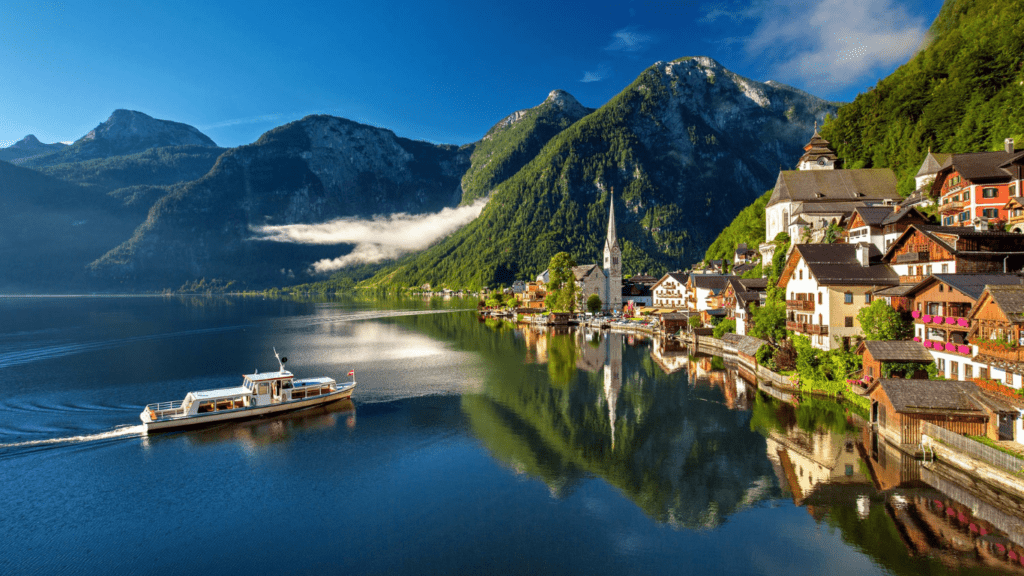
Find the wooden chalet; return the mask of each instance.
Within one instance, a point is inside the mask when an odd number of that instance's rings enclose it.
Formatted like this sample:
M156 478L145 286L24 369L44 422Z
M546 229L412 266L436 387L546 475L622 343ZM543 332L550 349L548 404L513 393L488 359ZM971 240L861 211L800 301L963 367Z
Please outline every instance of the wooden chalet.
M970 435L987 435L995 440L1004 439L1007 434L999 435L999 414L1005 415L1004 421L1018 413L1012 406L996 398L984 395L974 383L958 380L880 379L869 388L869 396L871 401L870 420L880 434L894 444L917 446L921 441L921 422L928 422L959 434ZM1012 438L1012 419L1008 432Z
M1018 285L993 286L989 284L984 290L974 307L970 310L967 317L972 326L970 334L972 343L976 344L978 353L974 360L992 367L988 376L994 378L998 377L997 369L1003 372L1007 385L1017 388L1021 388L1021 377L1024 373L1024 286Z
M892 266L899 276L901 284L917 284L932 274L963 274L994 273L1020 270L1024 265L1024 247L1018 234L999 232L960 227L947 227L913 224L898 237L881 258L884 263Z
M848 219L845 229L845 236L848 243L868 242L874 245L883 253L911 224L928 224L927 218L911 206L903 206L895 204L891 206L866 206L854 208L852 216Z
M912 370L910 374L901 374L913 378L927 378L927 365L932 364L933 358L926 348L918 342L912 341L863 341L857 349L857 353L861 355L863 360L863 377L865 381L873 381L885 377L883 364L908 364L919 365L919 367ZM894 374L890 377L898 376Z

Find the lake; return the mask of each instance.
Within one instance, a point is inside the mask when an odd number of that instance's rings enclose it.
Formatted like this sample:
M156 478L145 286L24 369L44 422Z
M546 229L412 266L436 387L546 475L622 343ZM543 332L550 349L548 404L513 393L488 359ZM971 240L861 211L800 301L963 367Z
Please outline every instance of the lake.
M516 328L507 323L478 321L472 302L339 300L319 302L209 297L0 298L0 573L7 574L565 574L719 573L724 574L887 574L992 573L1021 568L1019 522L873 438L858 415L827 401L808 400L795 407L769 398L719 358L698 357L658 340L607 332ZM181 399L187 391L236 385L244 372L276 370L275 346L297 377L327 375L343 381L352 369L359 383L352 400L281 416L187 432L143 435L138 414L147 403Z

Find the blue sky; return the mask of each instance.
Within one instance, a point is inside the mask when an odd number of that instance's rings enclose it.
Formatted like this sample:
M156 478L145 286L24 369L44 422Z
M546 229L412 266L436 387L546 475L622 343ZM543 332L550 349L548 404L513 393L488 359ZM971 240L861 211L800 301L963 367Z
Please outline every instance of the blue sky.
M553 89L565 89L587 106L600 107L655 61L700 55L711 56L728 69L758 81L781 81L827 99L847 101L908 60L924 40L942 0L796 0L756 1L641 0L618 2L514 2L494 1L409 3L391 1L302 3L250 1L72 2L4 0L0 13L0 146L8 146L31 132L44 142L76 140L108 117L115 108L127 108L196 126L222 146L249 144L267 130L312 113L326 113L393 130L398 136L459 145L479 139L492 125L511 112L536 105Z

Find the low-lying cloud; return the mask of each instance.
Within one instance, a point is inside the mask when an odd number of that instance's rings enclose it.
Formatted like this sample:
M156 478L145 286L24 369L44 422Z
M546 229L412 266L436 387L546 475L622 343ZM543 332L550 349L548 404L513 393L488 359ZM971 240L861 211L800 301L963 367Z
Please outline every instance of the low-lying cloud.
M413 215L402 213L368 219L342 218L319 224L304 224L252 227L259 240L311 245L329 245L352 244L356 245L351 252L338 258L321 260L311 265L311 271L319 274L332 272L351 265L374 263L397 258L407 253L424 249L467 224L479 216L486 203L486 199L480 199L470 205L453 208L446 208L440 212L431 214Z

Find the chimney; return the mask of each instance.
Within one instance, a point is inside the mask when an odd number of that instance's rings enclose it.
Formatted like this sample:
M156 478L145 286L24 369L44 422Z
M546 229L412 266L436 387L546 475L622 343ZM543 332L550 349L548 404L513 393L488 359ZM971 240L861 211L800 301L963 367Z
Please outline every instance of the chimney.
M863 267L869 267L869 245L865 243L858 243L855 250L857 260L859 264Z
M973 220L974 227L976 231L989 231L989 221L985 218L978 217Z
M1006 138L1004 142L1004 147L1007 154L1014 154L1014 142L1013 138Z

